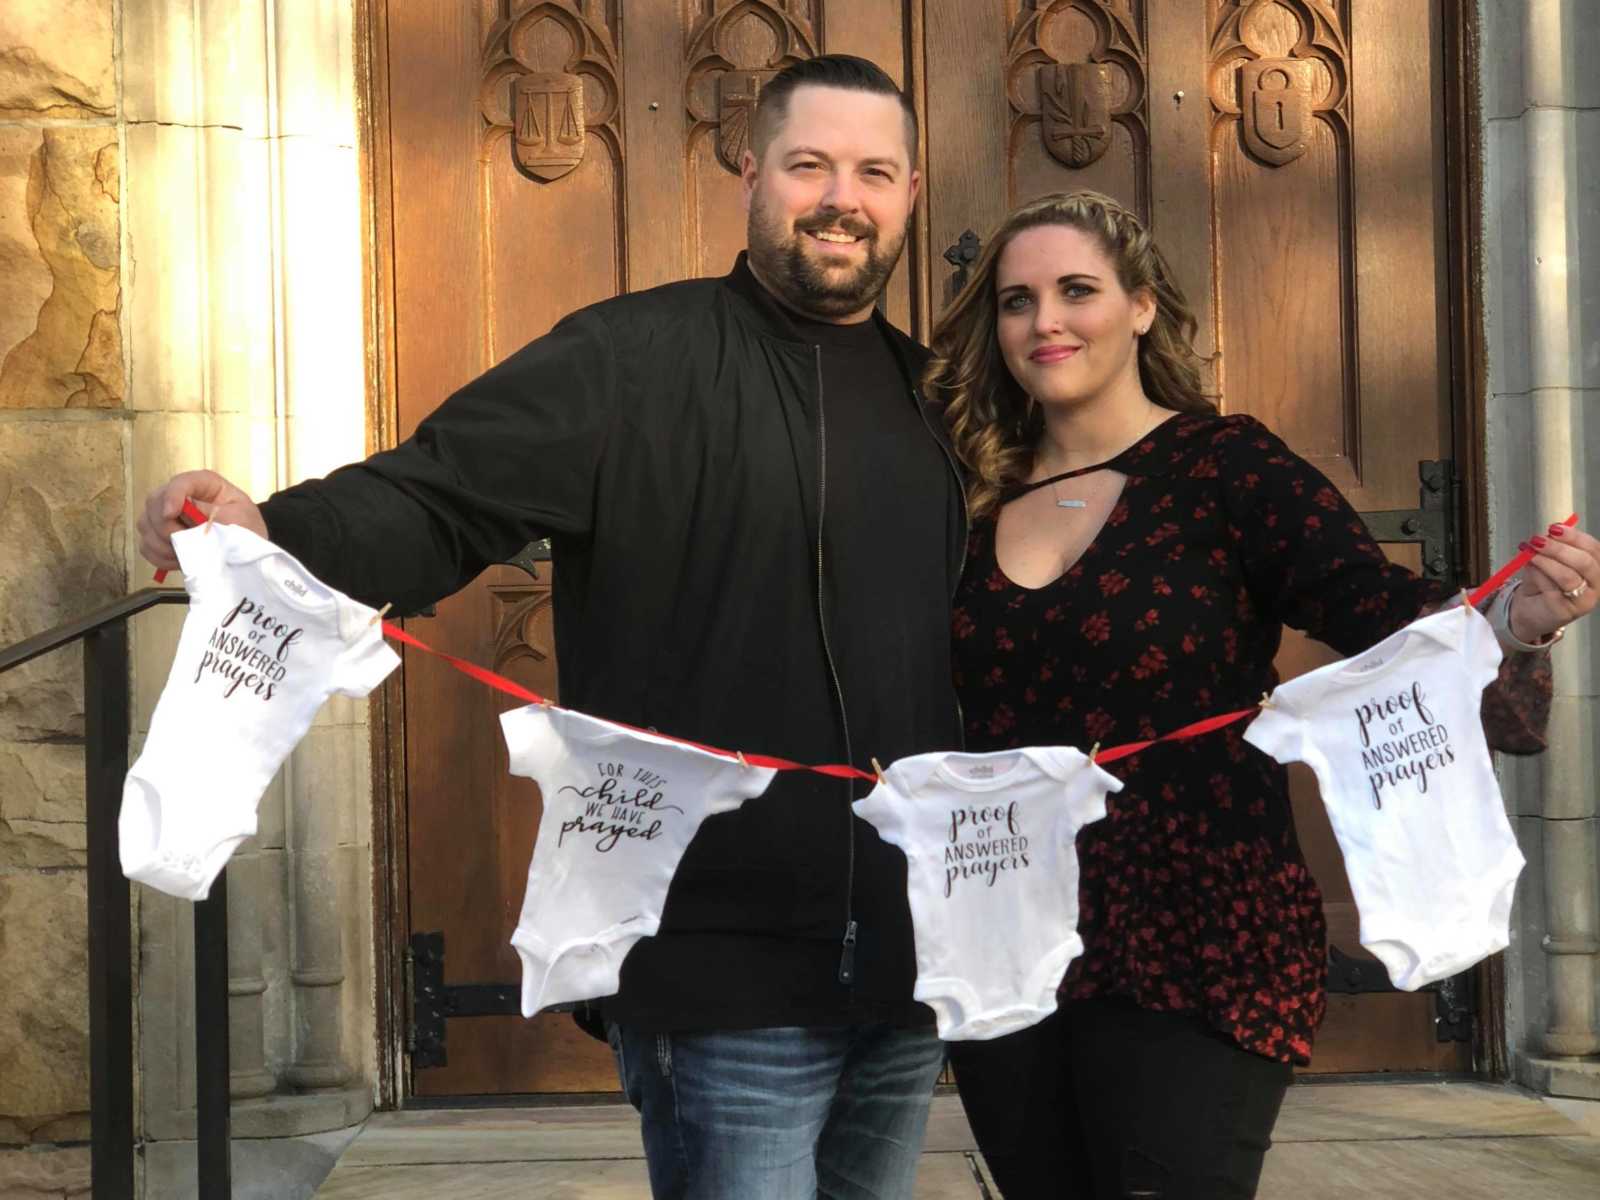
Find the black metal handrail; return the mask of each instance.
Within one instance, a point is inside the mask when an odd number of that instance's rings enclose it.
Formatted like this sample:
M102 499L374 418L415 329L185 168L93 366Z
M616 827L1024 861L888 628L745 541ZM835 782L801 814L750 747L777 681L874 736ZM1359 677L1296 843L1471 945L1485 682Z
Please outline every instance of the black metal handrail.
M122 792L129 765L130 709L127 619L157 605L188 602L183 589L149 588L0 651L0 674L81 639L84 644L88 966L90 1024L91 1187L96 1200L134 1200L132 981L128 881L120 869L117 823ZM207 900L194 904L198 1192L201 1200L227 1200L231 1195L226 871L215 878Z

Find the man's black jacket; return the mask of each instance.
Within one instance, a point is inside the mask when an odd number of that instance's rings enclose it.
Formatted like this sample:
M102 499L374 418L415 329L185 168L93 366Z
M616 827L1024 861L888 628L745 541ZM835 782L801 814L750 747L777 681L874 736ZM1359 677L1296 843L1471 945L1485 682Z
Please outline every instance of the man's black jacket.
M803 341L741 259L727 278L688 281L606 301L576 313L450 398L400 447L276 495L261 506L272 538L323 579L363 600L412 612L451 593L537 537L551 536L560 696L567 707L697 741L815 763L844 761L847 744L822 630L819 527L826 487L819 425L820 349ZM932 1023L910 996L915 971L902 856L849 811L850 785L812 773L781 773L764 796L705 822L675 874L660 933L633 948L607 1015L646 1029L732 1028L877 1020ZM947 508L949 589L904 613L909 631L931 649L895 690L913 710L914 744L854 749L883 760L960 746L959 720L947 663L948 602L959 575L967 527L958 484L928 501ZM927 352L877 317L903 363L908 405ZM849 921L856 921L855 978L841 982L842 941ZM942 421L924 409L929 437L944 440Z

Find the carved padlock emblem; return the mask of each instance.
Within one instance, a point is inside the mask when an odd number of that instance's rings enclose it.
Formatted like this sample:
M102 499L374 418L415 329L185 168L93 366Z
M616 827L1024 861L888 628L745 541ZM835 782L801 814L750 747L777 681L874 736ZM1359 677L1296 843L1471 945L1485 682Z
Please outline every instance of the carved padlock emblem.
M1049 153L1066 166L1077 169L1091 164L1104 154L1111 141L1110 68L1109 64L1077 62L1066 64L1046 64L1039 68L1039 88L1044 145Z
M1262 59L1245 64L1241 70L1242 128L1246 146L1253 155L1270 165L1281 166L1301 156L1309 146L1317 65L1311 61L1295 59Z
M529 73L517 77L514 86L514 151L517 162L527 173L541 180L550 181L569 173L583 160L585 145L584 102L581 76L562 73Z

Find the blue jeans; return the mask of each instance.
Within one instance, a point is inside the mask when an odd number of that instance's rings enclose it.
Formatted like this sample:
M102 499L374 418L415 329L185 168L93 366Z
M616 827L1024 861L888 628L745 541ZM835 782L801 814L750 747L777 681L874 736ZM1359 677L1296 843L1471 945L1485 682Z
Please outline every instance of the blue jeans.
M609 1024L608 1033L626 1095L640 1113L652 1195L661 1200L910 1200L933 1085L943 1064L943 1047L931 1030L904 1030L882 1025L807 1028L789 1027L727 1032L645 1033Z

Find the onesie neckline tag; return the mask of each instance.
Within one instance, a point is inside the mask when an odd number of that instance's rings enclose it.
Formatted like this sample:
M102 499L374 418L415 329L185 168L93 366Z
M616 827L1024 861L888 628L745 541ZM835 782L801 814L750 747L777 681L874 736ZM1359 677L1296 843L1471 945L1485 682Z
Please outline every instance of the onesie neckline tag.
M1364 653L1348 660L1347 664L1337 669L1336 678L1346 681L1362 681L1382 676L1413 655L1417 646L1427 639L1415 631L1408 628L1398 631Z
M1031 762L1021 749L983 753L952 752L941 759L934 770L947 782L964 791L987 791L1010 784ZM987 770L989 775L981 774Z
M300 612L313 615L328 612L338 604L337 595L313 577L292 556L280 551L258 559L256 565L282 602Z

